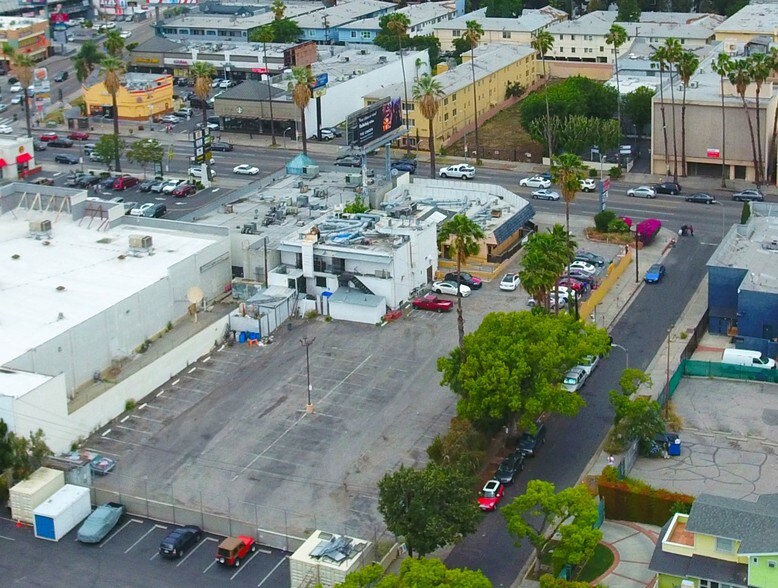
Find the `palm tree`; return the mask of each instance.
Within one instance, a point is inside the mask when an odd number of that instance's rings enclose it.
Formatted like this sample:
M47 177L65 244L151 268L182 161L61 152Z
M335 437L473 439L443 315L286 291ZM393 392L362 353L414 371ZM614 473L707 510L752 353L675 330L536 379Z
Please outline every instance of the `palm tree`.
M584 165L580 157L571 153L564 153L554 158L552 162L551 171L552 180L559 186L565 203L565 213L568 249L569 247L569 237L570 227L569 216L570 204L574 201L576 194L581 188L581 183L587 176L587 169ZM572 259L574 251L567 260L568 264Z
M121 57L125 45L125 41L121 36L121 32L115 29L110 31L106 34L106 38L103 44L108 55L115 57Z
M677 64L680 58L682 51L680 43L677 39L671 38L665 39L666 61L669 68L671 96L671 108L673 127L673 143L674 161L673 174L674 182L678 182L677 135L677 128L675 112L674 84L673 77L673 66Z
M119 116L117 102L117 95L121 85L121 76L125 71L125 63L118 58L109 56L102 59L101 64L101 72L104 77L103 83L106 89L112 98L112 106L113 122L115 142L115 149L114 158L116 171L121 172L120 156L119 149Z
M664 144L664 153L666 168L666 176L670 175L669 153L668 140L665 107L663 89L664 85L663 80L663 75L667 62L667 51L662 47L658 47L651 56L651 61L657 63L659 71L660 81L659 85L660 95L660 106Z
M726 188L726 125L724 93L724 79L728 76L732 63L728 53L722 52L718 54L717 58L712 64L713 71L720 75L721 108L722 116L722 122L721 126L722 132L722 166L721 187ZM776 133L776 125L778 125L778 117L776 117L774 122L773 145Z
M468 20L466 23L466 29L462 37L470 46L471 67L472 75L474 110L474 125L476 152L476 160L480 159L480 148L478 130L478 108L474 56L474 50L484 33L482 26L475 20Z
M212 88L212 82L213 78L216 74L216 69L211 63L197 61L192 64L189 69L190 76L194 79L194 92L201 102L202 108L202 127L204 131L207 130L207 101ZM203 164L205 173L200 176L207 182L211 180L210 169L210 161L204 157Z
M697 70L699 64L699 60L695 54L685 50L681 55L677 65L679 76L683 84L682 108L681 127L682 175L686 176L688 172L686 158L686 131L685 127L686 101L686 92L691 78Z
M403 38L407 36L407 29L410 24L409 18L404 13L393 13L387 17L386 26L389 31L397 36L403 80L404 97L403 114L406 130L409 128L408 123L407 109L409 105L407 84L402 43ZM407 154L410 154L410 143L406 137Z
M35 63L28 55L17 52L14 47L7 43L3 43L3 54L8 59L23 90L23 100L27 133L27 137L31 137L31 126L29 96L29 87L32 82L33 74Z
M558 280L566 273L566 269L573 259L578 246L576 241L571 239L569 230L560 224L556 224L551 228L546 229L551 237L551 239L548 245L547 254L550 264L549 268L555 273L554 284L555 299L559 300L558 289ZM555 314L558 314L559 304L554 305Z
M292 67L292 79L289 83L289 90L292 94L293 101L300 110L301 114L301 119L303 150L303 154L307 156L307 139L305 111L312 97L311 87L315 82L314 76L308 67Z
M74 64L76 76L80 82L84 82L91 74L102 59L104 54L94 42L90 41L86 41L82 45L77 55L72 58Z
M263 44L263 57L265 65L267 69L266 77L270 115L271 129L272 147L276 147L277 143L275 134L273 105L271 79L267 57L267 43L273 42L274 38L274 32L271 26L266 25L259 28L257 35L257 40Z
M546 71L545 56L553 47L554 41L553 35L547 30L544 29L535 34L531 42L532 48L540 54L542 64L544 83L544 90L546 113L546 125L548 149L550 163L553 156L553 145L551 132L550 114L547 87L548 83L548 79Z
M765 54L757 53L752 55L748 58L751 76L756 88L755 94L756 98L756 126L757 148L759 168L758 169L758 184L763 183L765 178L764 169L764 159L762 150L761 131L760 96L762 86L772 72L772 66L769 57Z
M481 247L481 241L485 236L483 230L479 225L464 214L458 214L441 224L437 239L439 246L444 245L448 247L450 255L456 256L457 268L457 282L461 284L461 267L466 258L479 252ZM457 309L458 337L461 361L465 361L464 348L464 321L461 302L462 297L460 293L457 297Z
M413 97L416 102L423 117L428 120L430 163L430 176L433 180L436 175L434 133L433 123L438 113L440 104L440 99L445 95L442 86L439 81L425 73L413 86Z
M745 95L748 86L752 81L750 68L747 59L739 59L732 62L731 68L728 74L728 79L735 87L737 92L741 99L743 107L745 111L749 128L752 147L753 162L755 171L756 184L759 185L759 178L758 171L759 169L755 135L748 104L746 100Z
M274 20L278 21L284 19L286 7L282 0L274 0L271 6L271 10L274 15Z
M535 233L531 235L525 247L521 263L522 269L519 273L521 282L526 291L537 301L541 301L548 311L550 301L549 294L556 289L557 282L564 273L569 259L569 246L577 247L574 241L565 236L565 228L558 224L544 233Z
M605 38L606 44L613 46L617 92L617 117L619 129L619 137L622 132L621 109L621 97L619 79L618 50L628 39L627 31L621 26L617 24L613 24L610 28L608 33Z

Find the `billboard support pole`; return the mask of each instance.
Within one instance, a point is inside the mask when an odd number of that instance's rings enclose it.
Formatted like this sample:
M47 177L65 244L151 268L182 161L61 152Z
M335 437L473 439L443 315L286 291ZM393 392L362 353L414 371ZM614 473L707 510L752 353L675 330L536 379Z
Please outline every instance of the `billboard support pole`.
M361 168L362 176L362 180L363 196L367 193L367 152L365 147L360 147L360 154L362 166Z
M385 148L385 174L387 178L391 178L391 158L390 143L386 143Z
M322 139L321 133L322 119L322 110L321 97L316 97L316 107L317 129L317 138L320 142Z

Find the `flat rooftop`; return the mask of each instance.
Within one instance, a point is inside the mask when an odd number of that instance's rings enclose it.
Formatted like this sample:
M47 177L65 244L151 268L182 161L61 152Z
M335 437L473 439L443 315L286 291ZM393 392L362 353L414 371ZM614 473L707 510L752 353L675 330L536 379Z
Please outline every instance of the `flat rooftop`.
M233 15L202 13L193 12L186 15L165 19L161 19L157 26L161 28L170 27L200 29L228 29L247 30L262 26L271 22L275 18L271 10L265 12L237 18ZM322 4L311 2L307 3L296 3L286 5L285 17L296 20L298 16L314 12L320 12L325 8Z
M23 18L11 16L0 16L0 30L14 30L29 27L38 24L45 23L47 19L41 18Z
M755 36L763 34L773 37L778 26L778 4L763 3L765 4L748 4L732 16L716 27L715 32L719 37L727 33L744 34L752 33Z
M617 23L626 30L629 38L639 37L660 38L706 39L713 36L713 26L716 22L716 15L695 15L683 13L642 13L640 22L621 22L616 20L617 13L613 11L598 11L581 16L576 19L556 23L550 26L548 30L553 34L578 34L607 35L613 23Z
M325 29L324 20L326 18L328 28L332 29L365 17L382 10L391 12L396 8L396 4L377 0L361 0L353 2L340 3L332 7L321 10L314 13L303 14L293 18L301 29Z
M547 6L541 9L525 9L519 18L502 18L486 17L486 9L480 9L457 18L434 26L435 30L466 30L466 23L470 20L475 20L487 31L532 32L567 17L565 12Z
M409 31L415 27L439 18L456 13L456 6L454 2L427 2L425 3L409 5L396 11L397 13L406 15L410 22ZM380 27L379 22L381 17L372 17L343 25L341 28L346 29L359 29L368 30L373 29L378 30Z

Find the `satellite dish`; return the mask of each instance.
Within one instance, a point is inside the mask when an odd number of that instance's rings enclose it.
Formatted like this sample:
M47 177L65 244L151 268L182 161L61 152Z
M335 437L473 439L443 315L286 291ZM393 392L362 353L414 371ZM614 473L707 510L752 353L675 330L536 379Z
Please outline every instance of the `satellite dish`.
M197 286L193 286L188 289L187 294L187 298L190 303L194 304L198 304L202 301L204 297L204 293L201 288Z

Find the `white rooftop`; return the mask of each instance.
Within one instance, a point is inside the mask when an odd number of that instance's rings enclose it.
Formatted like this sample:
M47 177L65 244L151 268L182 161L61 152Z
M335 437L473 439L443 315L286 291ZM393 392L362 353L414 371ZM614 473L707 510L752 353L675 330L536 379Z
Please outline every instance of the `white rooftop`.
M45 23L47 19L41 18L24 18L12 16L0 16L0 30L13 30L32 26L36 24Z
M267 24L274 20L274 14L270 11L245 17L237 17L233 15L209 14L193 12L183 16L161 19L158 25L163 28L168 27L203 29L229 29L248 30ZM296 20L299 16L313 12L321 12L324 6L320 4L312 2L308 3L298 3L286 6L285 17Z
M0 371L0 397L20 398L30 391L42 385L52 378L50 376L2 368Z
M741 34L746 33L750 33L754 35L764 35L774 36L778 27L778 4L748 4L717 27L715 31L718 36L729 32Z
M407 16L410 22L409 29L430 21L447 15L456 13L456 6L454 2L427 2L425 3L409 5L396 11ZM380 28L379 22L381 17L373 17L346 24L340 27L344 29L379 30Z
M493 18L486 17L486 9L484 8L434 26L435 30L466 30L466 23L470 20L476 20L485 31L492 31L533 32L561 19L567 18L566 13L549 6L539 9L525 9L519 18Z
M663 21L659 15L666 13L647 13L647 19L653 19L644 21L642 17L640 22L616 22L616 13L612 11L597 11L582 16L574 20L555 23L548 28L549 32L555 35L562 34L582 34L602 36L608 34L611 26L616 23L623 27L630 38L636 37L665 38L672 37L682 39L706 39L713 36L713 32L708 20L703 21L681 17L695 16L682 13L667 13L667 18Z
M361 18L381 10L393 11L396 5L390 2L385 2L378 0L359 0L358 2L340 3L332 7L310 14L305 14L298 17L294 18L300 28L305 29L325 29L324 20L326 16L328 28L332 29Z

